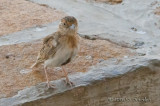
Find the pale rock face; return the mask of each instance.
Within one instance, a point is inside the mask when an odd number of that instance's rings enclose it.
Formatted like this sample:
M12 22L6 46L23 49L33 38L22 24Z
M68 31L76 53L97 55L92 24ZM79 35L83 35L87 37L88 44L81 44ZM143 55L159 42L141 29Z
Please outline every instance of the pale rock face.
M160 2L153 0L122 0L87 0L91 2L84 0L30 0L26 2L31 1L37 5L49 6L51 11L53 7L58 11L63 11L63 15L65 14L73 16L78 20L79 26L79 30L78 34L83 37L80 42L80 50L74 61L66 66L65 67L69 74L69 79L76 85L73 87L66 86L63 80L64 75L61 71L61 68L55 68L55 71L49 68L49 79L52 80L51 83L56 84L57 90L47 89L45 81L46 81L42 65L34 73L27 69L31 64L35 62L37 54L42 44L42 38L56 31L59 21L27 29L0 37L0 59L4 61L0 61L0 106L10 106L15 105L32 106L53 106L53 104L56 106L125 106L123 105L132 106L158 106L160 103L159 95L160 83L160 60L159 56L160 46L160 40L159 33L160 35L159 12L159 6ZM115 3L117 5L110 5ZM49 14L47 18L50 18Z

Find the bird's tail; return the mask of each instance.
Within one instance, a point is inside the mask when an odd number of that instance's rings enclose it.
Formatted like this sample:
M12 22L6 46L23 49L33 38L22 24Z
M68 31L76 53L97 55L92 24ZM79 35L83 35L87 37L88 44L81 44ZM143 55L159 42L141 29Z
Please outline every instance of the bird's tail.
M30 68L38 67L37 66L41 63L45 61L40 57L40 55L39 53L36 61Z
M32 69L33 68L38 66L38 63L36 61L30 68Z

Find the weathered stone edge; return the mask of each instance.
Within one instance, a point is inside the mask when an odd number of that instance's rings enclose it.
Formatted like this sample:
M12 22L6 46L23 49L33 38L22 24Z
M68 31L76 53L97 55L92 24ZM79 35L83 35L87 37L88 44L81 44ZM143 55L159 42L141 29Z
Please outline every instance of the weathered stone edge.
M50 97L56 95L54 94L62 93L69 90L82 86L86 86L95 82L99 80L102 80L108 78L113 78L118 76L123 75L129 72L131 72L141 67L148 66L154 60L158 60L156 61L160 62L160 58L156 56L145 57L145 56L143 57L135 57L122 60L120 63L119 62L118 64L116 59L111 59L98 64L98 65L91 67L91 68L88 72L84 73L79 73L72 75L69 76L69 77L73 83L74 81L75 86L71 88L71 87L65 85L64 81L63 80L65 79L61 79L50 82L54 84L55 84L57 88L56 90L51 89L47 89L46 84L47 83L41 83L34 86L29 87L24 89L24 90L19 91L17 95L13 96L14 97L4 98L0 99L0 106L8 106L24 104L24 103L29 102L35 101L41 99Z

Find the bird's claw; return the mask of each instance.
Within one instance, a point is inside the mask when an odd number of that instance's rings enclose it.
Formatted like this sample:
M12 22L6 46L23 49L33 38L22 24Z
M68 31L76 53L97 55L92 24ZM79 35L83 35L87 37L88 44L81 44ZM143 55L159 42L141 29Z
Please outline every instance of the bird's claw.
M56 89L55 85L51 84L48 82L47 83L47 87L50 88Z
M75 86L74 85L74 83L70 81L64 80L67 86L68 85L71 87Z

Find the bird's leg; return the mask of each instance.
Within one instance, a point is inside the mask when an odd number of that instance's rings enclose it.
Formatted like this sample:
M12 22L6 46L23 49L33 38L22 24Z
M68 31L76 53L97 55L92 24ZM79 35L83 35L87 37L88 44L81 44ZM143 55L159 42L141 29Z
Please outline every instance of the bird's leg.
M47 80L47 84L48 88L54 88L55 90L55 85L49 83L49 81L47 73L47 67L44 67L46 78Z
M62 65L62 69L64 73L66 78L65 82L67 83L65 84L69 84L72 88L72 85L74 85L70 80L69 82L68 74L65 70L63 66Z

